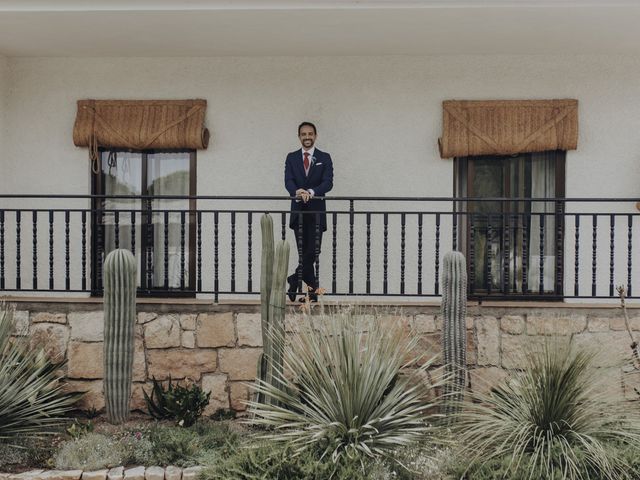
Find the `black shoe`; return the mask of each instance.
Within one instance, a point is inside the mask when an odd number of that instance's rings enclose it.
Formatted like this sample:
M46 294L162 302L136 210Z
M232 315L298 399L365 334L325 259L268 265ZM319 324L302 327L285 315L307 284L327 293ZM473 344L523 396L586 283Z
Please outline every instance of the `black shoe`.
M309 291L308 295L309 299L309 301L313 303L318 302L318 295L314 292L316 291ZM305 295L298 300L302 303L305 303L307 298Z
M289 279L288 278L287 282L289 286L288 292L288 296L290 300L290 301L294 302L296 299L297 290L297 286L295 282L293 282Z

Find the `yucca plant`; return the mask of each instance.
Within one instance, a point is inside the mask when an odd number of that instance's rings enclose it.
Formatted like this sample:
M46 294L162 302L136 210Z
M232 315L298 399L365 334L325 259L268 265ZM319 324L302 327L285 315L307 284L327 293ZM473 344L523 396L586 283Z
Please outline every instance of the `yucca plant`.
M57 371L62 365L53 363L47 359L42 348L31 349L26 338L11 338L14 328L12 308L0 302L0 442L10 442L19 438L36 437L54 433L68 420L62 415L71 409L78 396L64 393Z
M526 368L516 373L488 394L474 393L458 417L456 436L461 446L459 457L468 460L468 472L492 462L498 461L506 466L500 478L545 479L627 479L628 469L624 461L620 459L612 445L628 445L640 447L640 421L633 411L613 402L598 384L598 377L602 375L593 366L595 354L587 350L575 348L570 341L548 340L536 349L531 347L526 356Z
M249 402L254 415L253 422L268 429L264 437L269 441L286 443L295 452L299 453L312 448L319 448L323 457L329 456L336 462L346 455L351 458L378 457L390 456L395 449L423 439L430 431L430 413L433 409L432 390L437 385L424 381L424 374L431 362L427 362L407 373L401 373L405 368L416 365L417 336L407 334L399 324L392 324L348 311L308 318L291 337L285 349L284 371L293 373L286 377L282 371L275 372L281 384L274 385L258 380L255 389L274 401L265 403Z

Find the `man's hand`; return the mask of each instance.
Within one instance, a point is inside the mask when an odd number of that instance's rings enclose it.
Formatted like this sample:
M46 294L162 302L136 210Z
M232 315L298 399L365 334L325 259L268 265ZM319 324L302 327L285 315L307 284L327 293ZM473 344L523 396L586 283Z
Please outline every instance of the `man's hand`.
M302 203L307 203L311 197L311 195L307 190L303 189L299 189L297 190L296 191L296 197L298 197L304 202Z

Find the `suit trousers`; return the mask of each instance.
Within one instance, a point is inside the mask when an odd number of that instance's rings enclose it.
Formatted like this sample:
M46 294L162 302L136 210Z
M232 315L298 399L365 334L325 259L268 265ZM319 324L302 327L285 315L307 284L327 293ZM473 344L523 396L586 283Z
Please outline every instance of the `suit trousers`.
M298 249L299 261L298 265L294 273L288 277L288 283L297 284L301 272L302 279L308 286L314 290L318 287L316 280L317 276L317 272L315 266L316 252L319 257L321 249L323 231L321 226L316 230L316 215L302 215L302 229L294 228L294 232Z

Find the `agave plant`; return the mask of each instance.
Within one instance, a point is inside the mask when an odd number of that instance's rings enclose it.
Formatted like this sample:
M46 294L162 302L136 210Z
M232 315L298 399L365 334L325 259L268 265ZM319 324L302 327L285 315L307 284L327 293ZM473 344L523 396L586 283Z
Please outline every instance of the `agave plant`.
M59 377L56 372L62 364L55 364L48 360L41 348L30 349L26 339L10 337L14 329L13 318L13 309L4 304L0 304L0 442L8 442L18 438L35 437L54 433L67 420L62 414L72 409L72 404L77 400L77 395L65 394L59 381Z
M422 439L430 430L430 414L433 410L433 388L440 386L440 382L432 383L425 381L425 371L432 364L429 360L420 367L403 374L405 367L414 366L420 355L416 354L417 336L410 335L398 324L378 321L374 318L355 314L351 311L318 316L310 318L292 335L286 348L282 371L276 371L280 381L276 387L258 379L256 387L258 391L274 401L264 403L250 402L254 423L268 428L265 438L270 441L287 443L293 451L299 453L311 448L320 448L322 457L330 455L335 463L345 455L351 458L378 457L390 456L394 450Z
M593 366L595 353L582 349L575 349L571 341L548 340L536 349L531 348L526 357L526 369L516 373L488 394L473 394L458 417L457 434L461 447L460 458L468 459L469 471L497 460L506 465L506 478L541 479L605 479L616 480L629 477L627 465L616 454L612 445L640 446L640 423L637 415L631 411L625 411L621 404L616 404L604 394L597 378L602 375Z

